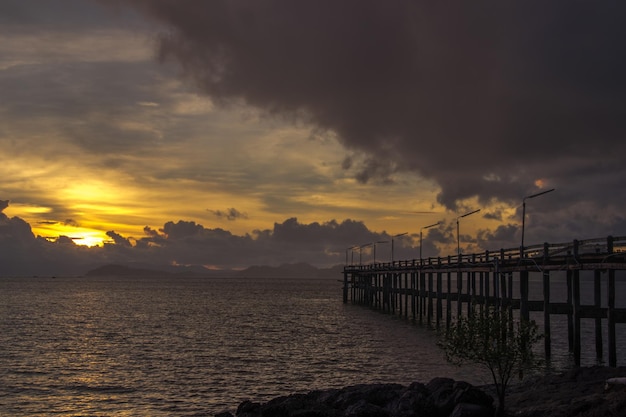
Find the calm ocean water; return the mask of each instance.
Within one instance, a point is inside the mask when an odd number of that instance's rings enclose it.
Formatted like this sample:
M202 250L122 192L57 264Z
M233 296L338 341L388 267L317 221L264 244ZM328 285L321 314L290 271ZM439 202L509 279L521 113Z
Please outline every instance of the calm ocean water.
M266 401L278 395L371 382L427 382L435 376L447 376L477 384L490 383L487 373L479 368L458 368L447 364L436 344L436 333L401 319L341 302L341 281L325 279L235 279L162 277L142 278L40 278L0 278L0 415L5 416L188 416L211 415L225 410L234 411L242 400Z

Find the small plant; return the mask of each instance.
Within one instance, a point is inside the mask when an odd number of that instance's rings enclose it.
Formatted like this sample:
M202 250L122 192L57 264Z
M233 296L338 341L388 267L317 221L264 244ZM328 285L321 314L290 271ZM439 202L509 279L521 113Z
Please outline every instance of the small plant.
M538 332L538 327L534 321L521 320L514 321L510 309L497 309L492 307L478 313L474 310L466 317L461 317L446 330L438 344L444 351L448 361L458 365L469 363L484 365L491 373L498 397L498 403L497 416L503 416L505 412L505 397L507 388L512 378L516 373L522 380L524 371L538 367L539 362L533 352L533 346L543 337Z

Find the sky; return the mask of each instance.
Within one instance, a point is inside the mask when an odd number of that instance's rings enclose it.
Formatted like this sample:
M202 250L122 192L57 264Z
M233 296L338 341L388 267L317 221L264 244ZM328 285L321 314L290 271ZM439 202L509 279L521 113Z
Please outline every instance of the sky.
M364 263L418 258L421 243L423 256L455 255L458 243L464 253L520 247L523 197L549 190L555 191L526 201L525 236L526 245L626 234L626 25L626 2L492 0L433 2L422 0L225 0L219 1L123 0L0 0L0 275L79 274L103 264L193 266L216 269L304 262L323 267L359 260Z

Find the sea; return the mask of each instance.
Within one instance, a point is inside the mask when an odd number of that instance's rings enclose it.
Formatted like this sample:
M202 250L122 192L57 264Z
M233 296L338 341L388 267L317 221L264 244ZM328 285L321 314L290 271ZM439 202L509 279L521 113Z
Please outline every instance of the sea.
M0 278L0 416L211 416L224 411L235 412L238 405L245 400L264 402L278 396L366 383L396 383L427 382L436 377L448 377L480 385L492 383L487 370L476 366L458 367L448 363L437 344L437 331L409 320L341 301L343 283L339 279L305 278L220 278L168 276L134 277L101 277L58 277ZM554 366L571 367L566 342L553 344ZM568 339L559 336L562 326L552 331L554 340ZM595 354L583 355L589 365L595 364Z

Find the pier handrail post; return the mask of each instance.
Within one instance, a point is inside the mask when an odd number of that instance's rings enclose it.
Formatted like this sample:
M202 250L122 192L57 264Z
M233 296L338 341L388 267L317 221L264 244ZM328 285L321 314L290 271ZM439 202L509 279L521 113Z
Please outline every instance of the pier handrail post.
M419 266L416 262L416 259L413 259L411 265L411 300L412 318L413 322L416 322L418 314L419 302L418 297L419 270Z
M477 302L476 297L476 273L472 271L473 272L468 272L468 278L470 285L468 286L469 302L469 306L473 311L475 303ZM471 254L471 261L474 265L476 261L476 254ZM482 314L482 306L480 312Z
M507 282L505 274L499 271L500 289L500 304L502 309L508 308L509 302L507 295ZM504 263L505 257L503 248L501 248L499 261L501 266L505 264Z
M602 326L602 321L601 317L596 317L594 321L595 321L595 329L596 359L601 360L603 356ZM601 308L601 277L602 273L600 269L594 269L594 307L598 312Z
M550 300L551 296L550 291L550 271L543 267L543 290L544 304L543 308L544 312L544 349L546 358L551 358L551 340L550 311L551 307ZM543 251L543 263L545 267L549 262L549 246L548 242L544 242Z
M433 293L433 281L432 262L432 258L429 257L428 260L429 271L427 275L428 279L427 302L427 322L429 326L432 324L433 308L433 301L432 297Z
M572 280L573 271L569 267L566 271L566 284L567 288L566 301L568 309L567 313L568 345L569 352L573 352L574 348L574 335L573 312L573 278ZM570 255L571 257L571 252L568 250L568 259Z
M513 281L514 273L515 272L511 271L506 275L508 275L507 280L507 297L509 301L511 307L512 307L513 299ZM509 264L511 264L512 256L510 253L508 256L508 260ZM509 308L511 319L513 315L513 308Z
M460 267L460 261L459 263L459 267L456 271L457 289L457 319L461 317L462 313L462 298L463 300L462 291L462 275Z
M451 322L451 317L452 317L451 313L452 307L451 309L452 301L452 293L451 282L452 272L448 268L447 275L447 283L446 306L446 329L449 330ZM451 257L452 256L448 255L447 261L448 267L451 263Z
M436 317L437 329L439 329L443 314L443 307L442 303L443 289L441 266L441 257L437 257L437 296Z
M574 325L574 360L576 365L580 367L581 355L581 320L580 287L580 272L578 268L573 270L573 303ZM573 246L573 255L575 260L578 260L579 245L579 241L574 239Z
M608 272L607 295L607 308L608 340L609 362L609 366L613 367L617 367L616 336L615 300L615 292L616 288L615 283L615 269L609 269ZM609 254L614 253L614 244L613 237L609 236L607 239L607 249Z
M485 299L485 304L488 310L490 303L491 305L490 291L489 276L489 272L486 272L484 277L484 281L483 281L481 290L482 292L482 288L484 288L484 292L483 292ZM487 249L485 252L485 262L488 266L490 262L490 253Z
M500 297L499 288L499 258L498 256L494 256L494 261L493 259L494 265L494 304L497 308L502 309L502 301Z
M529 321L529 270L521 270L520 273L520 313L522 320Z

